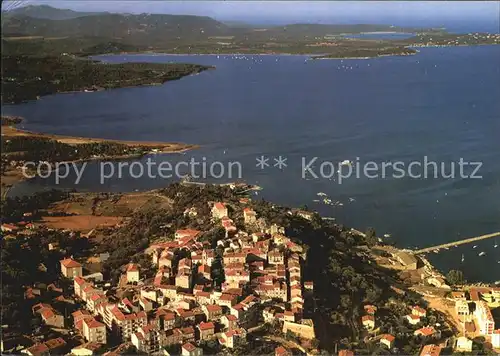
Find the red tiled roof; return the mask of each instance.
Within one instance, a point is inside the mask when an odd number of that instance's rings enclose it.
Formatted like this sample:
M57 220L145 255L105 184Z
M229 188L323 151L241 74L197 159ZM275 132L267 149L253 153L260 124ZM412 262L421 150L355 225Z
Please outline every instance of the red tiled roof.
M354 356L354 353L350 350L341 350L340 352L339 350L338 356Z
M474 301L478 301L480 300L478 291L476 290L471 289L469 292L471 300Z
M77 276L74 278L74 282L78 284L80 286L81 286L85 283L87 282L81 277Z
M195 350L197 348L191 343L187 343L183 345L182 344L182 348L189 352L191 352Z
M52 339L45 342L45 344L49 349L54 349L61 346L66 345L66 341L60 337L58 338Z
M389 342L393 342L395 339L395 337L394 336L389 334L384 334L386 335L383 335L381 339L389 341Z
M222 311L222 307L218 305L207 305L206 307L207 311L212 312L217 312Z
M41 312L42 317L46 320L47 319L51 318L56 315L55 311L51 308L44 308Z
M229 288L224 291L226 293L224 294L228 294L236 296L241 296L243 292L242 288Z
M373 321L374 323L375 319L373 315L366 315L362 317L362 322L369 321Z
M92 318L84 321L88 328L92 329L95 328L105 327L106 326L102 323Z
M415 306L411 309L414 310L419 313L424 314L422 313L427 313L425 312L427 311L419 306Z
M422 349L421 353L419 354L422 356L439 356L441 352L441 346L440 346L433 344L428 344L430 345L425 345Z
M230 294L225 294L225 293L220 296L219 300L229 301L233 301L235 298L235 296Z
M75 349L85 349L90 350L95 352L96 351L102 348L102 344L101 344L94 342L88 342L75 347Z
M127 272L134 272L139 270L138 265L136 264L130 263L127 268Z
M81 318L79 321L78 319L75 323L75 328L81 331L83 330L83 323L84 319L82 320Z
M175 314L173 313L166 313L162 315L162 318L166 321L176 320L175 319Z
M420 334L424 336L429 336L434 334L435 330L433 327L426 327L419 329L415 331L415 334Z
M278 356L288 355L289 354L287 350L282 346L280 346L275 349L275 355Z
M82 265L76 261L70 258L67 258L62 260L61 259L60 263L67 268L72 268L81 267Z
M96 301L102 298L102 295L98 294L95 294L91 296L91 300L94 301Z
M194 328L192 327L187 327L185 328L181 328L180 331L184 334L194 334Z
M220 210L224 210L226 208L224 204L220 202L216 202L214 205L215 209Z
M211 268L207 265L201 265L200 267L199 265L198 272L201 273L209 273L211 272Z
M86 316L91 314L86 310L84 309L81 310L78 310L72 313L72 316L75 318Z
M49 351L49 348L43 343L41 344L36 344L32 346L27 349L31 354L36 356L41 355Z
M5 224L0 225L4 228L12 230L17 230L18 228L17 226L12 224L4 223Z
M214 329L215 327L215 325L211 322L201 322L198 326L200 330L207 330Z

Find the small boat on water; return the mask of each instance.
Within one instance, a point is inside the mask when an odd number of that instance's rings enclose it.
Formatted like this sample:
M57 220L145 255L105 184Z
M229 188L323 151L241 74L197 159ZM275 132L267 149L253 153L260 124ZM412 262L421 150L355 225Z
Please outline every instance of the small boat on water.
M477 245L474 245L473 248L474 249L478 247Z
M439 249L436 249L432 251L435 253L439 253Z
M387 238L391 237L391 235L389 234L384 234L384 237Z
M319 196L326 196L326 193L320 192L316 194Z
M344 166L348 166L352 165L352 161L348 160L345 160L339 163L341 164L339 165Z
M479 256L483 256L487 254L485 252L481 252L477 255Z
M497 248L498 246L498 244L496 244L495 243L494 248Z
M464 255L462 254L461 262L464 262Z

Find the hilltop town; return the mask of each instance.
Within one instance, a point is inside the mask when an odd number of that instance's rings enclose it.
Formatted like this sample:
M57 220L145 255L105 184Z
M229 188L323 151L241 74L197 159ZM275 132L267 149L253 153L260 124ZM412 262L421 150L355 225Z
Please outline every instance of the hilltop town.
M500 288L452 286L422 258L379 242L371 230L365 234L333 223L310 211L276 206L268 202L253 200L239 191L237 185L196 187L176 184L159 191L135 195L91 197L93 216L53 207L85 206L85 195L51 192L17 201L7 200L3 206L7 223L2 224L2 272L5 290L4 298L2 347L4 352L20 352L30 355L63 354L85 355L102 354L113 355L134 353L171 355L234 354L300 354L337 353L341 355L376 353L435 355L457 352L492 353L500 347L500 330L496 329L491 311L500 304ZM75 230L59 224L65 220L100 218L110 206L123 211L125 198L129 204L140 202L127 217L100 226L94 225L90 231L81 230L82 224L74 224ZM16 261L23 257L27 258L24 266ZM57 223L46 215L57 216Z

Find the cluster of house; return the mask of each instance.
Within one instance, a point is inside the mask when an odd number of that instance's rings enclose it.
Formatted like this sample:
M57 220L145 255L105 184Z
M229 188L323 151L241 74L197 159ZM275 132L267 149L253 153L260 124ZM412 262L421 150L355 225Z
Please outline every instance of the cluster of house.
M131 263L126 266L122 280L129 291L133 290L133 296L122 298L115 295L110 297L90 279L83 275L82 265L70 257L61 260L61 273L74 281L74 296L83 302L85 309L78 310L72 314L75 327L87 342L77 352L107 343L107 335L111 334L125 343L131 343L137 350L147 353L163 352L171 345L180 344L183 356L200 355L203 351L195 344L202 340L212 340L227 348L232 349L245 340L248 330L256 326L260 320L281 325L283 332L291 331L301 338L313 339L315 335L313 320L303 318L304 293L313 289L313 282L302 282L301 271L302 247L284 235L284 229L275 225L263 231L252 233L238 230L230 218L225 203L214 203L212 210L213 221L225 228L227 237L217 242L219 254L212 248L210 243L200 241L201 231L189 229L177 230L172 241L152 245L147 250L157 268L156 274L151 283L141 280L141 266ZM55 326L63 326L64 319L48 305L36 305L36 312L41 314L47 324ZM216 258L223 271L225 280L217 289L212 268ZM251 225L256 223L256 212L246 207L243 211L245 224Z
M375 316L378 308L373 305L365 305L364 308L365 315L361 316L361 323L367 330L371 331L375 329ZM380 344L385 346L389 349L393 349L395 338L392 334L384 334L380 336L379 341ZM341 350L342 354L349 355L353 353L347 350Z
M375 318L377 310L377 307L373 305L365 305L364 307L365 315L361 317L361 323L367 330L371 331L375 329ZM423 308L419 306L411 306L411 312L405 317L410 325L417 325L422 322L422 318L427 317L427 311ZM426 326L413 331L413 336L419 336L423 338L440 337L440 331L431 326ZM379 337L379 343L390 349L393 348L396 337L390 334L385 334ZM440 353L441 347L437 345L431 344L425 346L421 351L421 355L436 355L434 353L429 353L431 349L435 353L438 348Z
M454 340L453 348L455 352L464 353L473 352L473 341L470 339L480 335L485 337L495 349L500 348L500 330L495 330L495 323L490 309L487 303L493 303L500 300L500 288L488 287L482 287L480 288L472 288L468 292L462 291L457 291L451 292L451 298L455 303L455 311L462 325L461 335ZM426 316L426 310L420 307L416 306L412 308L412 313L407 315L407 319L410 324L415 325L419 323L421 318ZM422 356L436 356L440 355L444 345L430 344L423 347L420 354ZM427 326L414 331L414 335L425 337L440 337L440 332L431 326Z
M491 343L494 348L500 348L500 329L495 329L495 322L490 308L488 303L497 304L500 302L500 288L496 287L476 287L466 291L457 291L451 292L451 297L455 304L455 311L462 325L464 334L468 334L476 336L479 335L486 337Z
M51 339L41 343L38 343L21 351L21 353L26 354L30 356L52 355L56 355L60 353L62 349L66 346L66 342L63 338L59 338Z
M15 239L17 234L26 235L31 235L36 228L36 225L31 222L22 221L15 224L6 223L2 223L0 227L4 239ZM25 213L23 217L28 218L31 216L31 213Z
M496 34L482 33L468 33L455 37L455 39L437 37L435 38L429 37L427 41L419 44L414 44L415 47L430 46L444 46L463 45L481 43L481 41L488 40L487 44L488 43L492 44L496 43L500 43L500 35ZM423 35L416 35L419 36L425 36Z

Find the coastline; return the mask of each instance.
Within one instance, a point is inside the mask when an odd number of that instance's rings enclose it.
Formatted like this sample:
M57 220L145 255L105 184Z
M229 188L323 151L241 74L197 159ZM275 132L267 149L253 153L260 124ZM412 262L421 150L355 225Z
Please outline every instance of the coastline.
M155 56L237 56L247 55L254 56L306 56L311 58L309 59L316 59L315 57L325 56L329 55L327 52L322 54L318 53L302 53L280 52L273 51L269 52L220 52L194 53L162 52L162 50L154 50L150 51L128 51L112 53L105 53L89 55L85 58L93 59L93 57L102 57L124 55L142 55L140 54ZM410 43L402 45L407 48L412 48L453 47L493 46L500 45L499 43L485 43L463 44L433 44L433 45L414 43L416 44ZM417 49L415 53L401 54L391 54L357 57L343 57L331 58L334 59L368 59L386 56L398 56L415 55L419 53ZM398 46L398 43L393 45Z
M367 56L361 57L325 57L321 56L317 57L312 57L311 60L353 60L351 59L358 60L366 60L379 58L386 57L394 57L398 56L400 57L418 55L419 51L414 52L416 53L400 54L386 54L374 56L370 56L366 57Z
M51 166L56 163L77 163L93 161L106 160L117 161L127 159L139 158L148 154L165 154L182 153L201 147L198 145L173 142L139 141L131 141L111 139L79 137L40 133L33 132L16 128L5 124L2 128L2 138L16 137L41 138L53 140L77 147L79 145L97 143L110 143L121 144L131 148L146 148L150 150L143 153L138 153L108 156L101 156L78 159L67 161L50 162ZM25 176L19 167L10 167L1 174L2 181L1 186L1 200L5 199L13 186L31 178Z
M151 153L179 153L200 147L198 145L173 142L145 141L136 141L86 137L70 136L51 134L39 133L21 129L10 126L2 126L2 137L30 137L45 138L55 140L59 142L74 145L93 143L105 143L103 142L122 144L132 148L139 147L145 147L153 149L157 149L159 150Z

